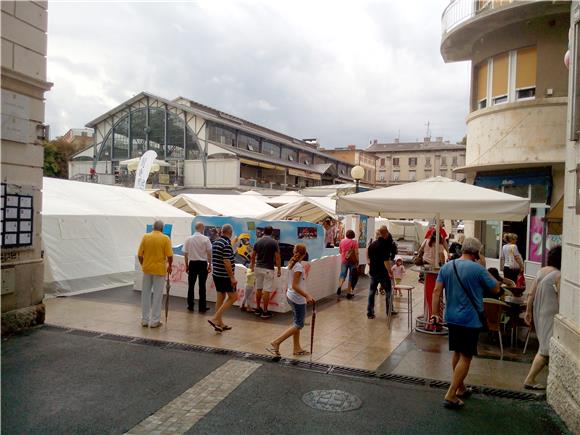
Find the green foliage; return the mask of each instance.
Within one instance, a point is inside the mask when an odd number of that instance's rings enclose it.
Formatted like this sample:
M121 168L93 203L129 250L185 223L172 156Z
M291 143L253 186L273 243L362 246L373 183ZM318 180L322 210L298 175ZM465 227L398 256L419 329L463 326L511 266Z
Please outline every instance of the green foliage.
M68 161L76 149L73 145L58 139L55 140L44 143L44 159L43 172L45 177L62 178L68 178Z

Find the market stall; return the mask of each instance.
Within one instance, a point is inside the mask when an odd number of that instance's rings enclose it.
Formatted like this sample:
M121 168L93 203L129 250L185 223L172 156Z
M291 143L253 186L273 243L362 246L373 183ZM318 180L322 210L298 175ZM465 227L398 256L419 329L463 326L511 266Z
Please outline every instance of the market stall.
M319 222L329 217L333 219L337 219L336 210L336 200L326 197L311 198L307 197L301 197L290 203L267 212L259 216L259 218L269 220L298 220L312 222Z
M436 227L437 237L436 251L439 251L439 223L441 219L492 220L523 220L529 211L529 200L515 196L455 181L444 177L435 177L417 182L399 185L341 197L337 201L337 213L356 213L369 216L393 218L435 218L437 222ZM418 325L425 326L431 315L431 307L429 303L432 298L432 293L435 280L430 278L424 285L425 297L424 313L418 321Z
M262 198L255 195L231 195L209 194L180 194L168 200L166 203L186 212L193 215L235 216L240 217L254 217L273 210L273 207L267 204Z

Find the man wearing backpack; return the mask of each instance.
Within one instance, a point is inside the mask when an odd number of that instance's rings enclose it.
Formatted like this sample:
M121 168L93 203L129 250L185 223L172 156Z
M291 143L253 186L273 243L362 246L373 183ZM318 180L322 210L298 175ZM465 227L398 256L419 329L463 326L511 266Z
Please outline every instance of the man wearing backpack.
M358 246L358 242L355 238L355 234L353 230L348 230L346 233L346 238L341 241L339 245L339 252L341 256L341 268L339 284L337 291L337 295L342 294L342 287L348 273L349 279L347 299L352 299L354 295L353 283L354 283L359 263Z

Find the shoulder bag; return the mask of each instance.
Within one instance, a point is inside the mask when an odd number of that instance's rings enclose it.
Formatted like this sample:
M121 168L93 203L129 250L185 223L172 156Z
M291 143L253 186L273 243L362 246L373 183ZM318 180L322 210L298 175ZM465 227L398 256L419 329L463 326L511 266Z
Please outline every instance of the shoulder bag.
M482 325L481 330L486 331L488 330L487 325L487 320L486 316L485 311L479 311L475 302L472 296L463 284L458 273L456 265L456 260L452 260L455 275L460 285L464 291L477 314L478 318Z

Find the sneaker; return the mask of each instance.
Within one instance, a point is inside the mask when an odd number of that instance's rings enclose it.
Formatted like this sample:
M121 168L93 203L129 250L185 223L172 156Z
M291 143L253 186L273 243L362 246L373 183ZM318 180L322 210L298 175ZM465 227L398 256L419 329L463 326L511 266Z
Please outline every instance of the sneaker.
M194 308L189 306L187 308L188 311L193 312L194 310Z
M353 293L348 293L346 296L346 298L350 300L351 299L355 296L354 295Z
M375 315L373 314L367 314L367 318L370 319L375 319Z
M261 316L263 314L263 310L262 309L258 307L259 308L257 308L253 310L253 314L258 315L256 316Z
M199 313L203 314L209 311L209 308L207 307L203 308L201 308L199 309Z
M260 316L260 318L264 319L268 319L272 317L273 316L271 312L267 311L268 312L263 312Z
M398 312L393 310L392 312L391 310L391 315L398 315Z
M336 293L336 294L340 296L342 292L342 288L340 287L338 287Z
M157 328L163 325L164 324L160 321L150 325L150 328Z
M143 321L141 323L142 328L143 327L147 327L149 326L149 322Z

